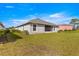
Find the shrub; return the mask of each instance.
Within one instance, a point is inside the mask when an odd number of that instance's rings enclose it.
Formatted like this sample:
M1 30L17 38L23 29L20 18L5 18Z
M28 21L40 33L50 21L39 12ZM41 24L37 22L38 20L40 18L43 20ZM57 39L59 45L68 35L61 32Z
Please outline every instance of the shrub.
M28 31L24 30L26 31L21 31L16 29L12 29L11 32L23 33L27 34L28 35L29 34Z
M69 32L73 30L71 30L64 30L64 32Z
M9 30L12 32L22 32L22 31L14 29Z
M65 30L63 31L67 31L69 30Z
M60 30L57 32L70 32L75 30L66 30L62 31L64 30Z
M24 33L28 35L29 33L29 32L25 30L24 32L23 30Z
M62 32L64 30L60 30L57 32Z
M3 32L6 30L0 30L0 36L5 33Z

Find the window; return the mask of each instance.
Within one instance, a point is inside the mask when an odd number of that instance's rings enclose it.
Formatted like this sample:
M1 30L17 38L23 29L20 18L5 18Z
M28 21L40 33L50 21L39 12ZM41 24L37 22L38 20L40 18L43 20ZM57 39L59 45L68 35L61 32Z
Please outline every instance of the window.
M45 31L52 31L52 27L47 25L45 25Z
M33 25L33 31L36 31L36 25Z

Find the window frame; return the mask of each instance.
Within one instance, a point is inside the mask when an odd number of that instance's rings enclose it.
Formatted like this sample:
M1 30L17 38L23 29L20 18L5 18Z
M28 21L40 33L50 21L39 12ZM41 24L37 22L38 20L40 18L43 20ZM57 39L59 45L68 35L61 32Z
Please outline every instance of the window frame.
M36 24L33 24L33 31L36 31Z

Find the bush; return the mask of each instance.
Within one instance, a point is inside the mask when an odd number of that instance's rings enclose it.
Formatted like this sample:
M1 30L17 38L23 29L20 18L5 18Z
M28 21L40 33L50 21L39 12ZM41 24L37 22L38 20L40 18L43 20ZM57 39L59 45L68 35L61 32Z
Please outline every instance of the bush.
M15 29L10 29L10 32L20 33L24 34L23 33L28 35L29 33L29 32L25 30L26 31L22 31Z
M66 30L62 31L64 30L60 30L57 32L66 32L75 31L73 30Z
M14 29L9 30L12 32L22 32L22 31Z
M24 32L23 30L24 33L28 35L29 33L29 32L25 30Z
M72 30L64 30L64 32L70 32L74 30Z
M62 32L64 30L60 30L57 32Z
M64 32L68 31L70 30L64 30Z
M0 36L5 33L3 32L6 30L0 30Z

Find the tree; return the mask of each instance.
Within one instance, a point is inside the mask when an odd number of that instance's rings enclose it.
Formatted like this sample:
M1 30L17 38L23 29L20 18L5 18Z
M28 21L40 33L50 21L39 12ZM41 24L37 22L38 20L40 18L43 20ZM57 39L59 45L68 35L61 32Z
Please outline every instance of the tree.
M73 24L78 21L79 23L79 19L75 18L73 20L72 18L70 24Z

